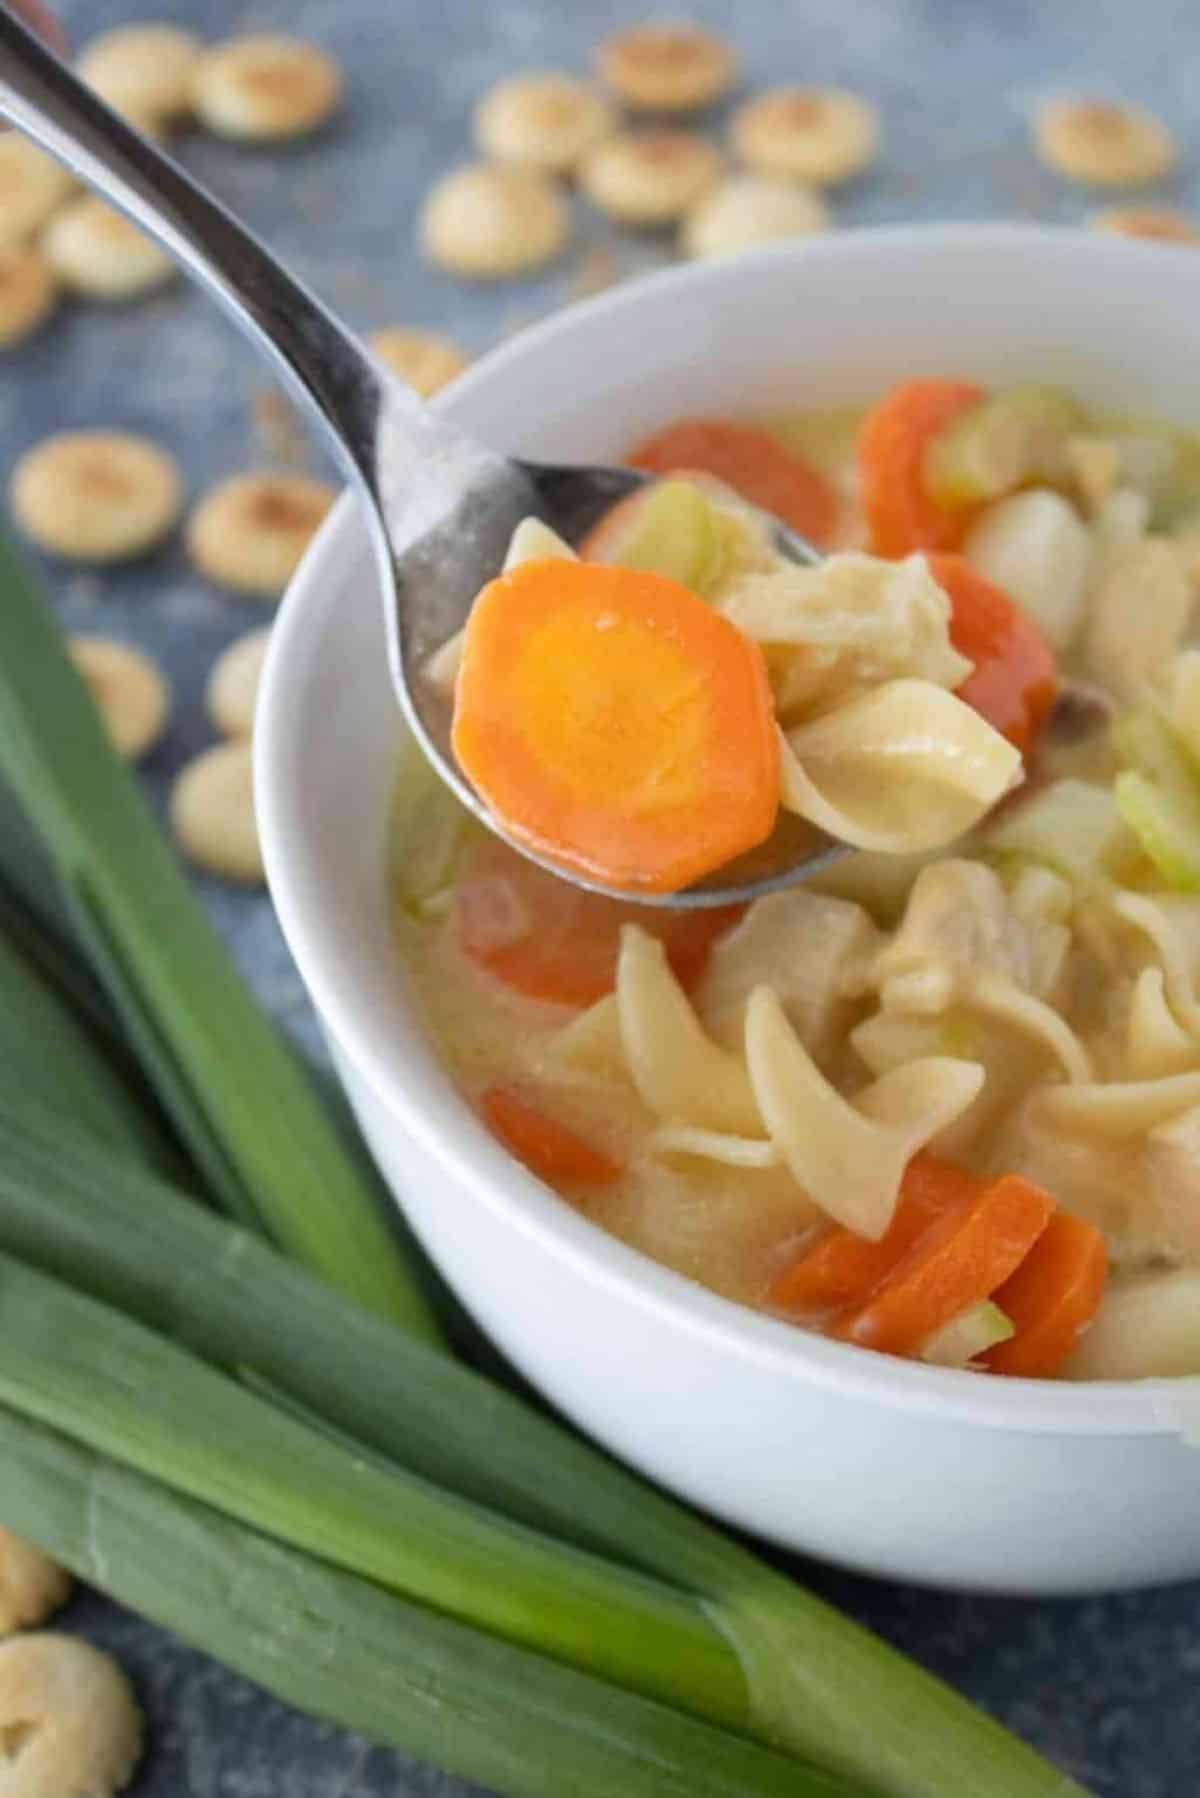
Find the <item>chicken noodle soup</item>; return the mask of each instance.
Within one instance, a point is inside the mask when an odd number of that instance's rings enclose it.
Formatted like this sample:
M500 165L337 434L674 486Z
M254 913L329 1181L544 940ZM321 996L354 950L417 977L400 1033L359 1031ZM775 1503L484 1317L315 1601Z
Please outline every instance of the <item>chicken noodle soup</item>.
M971 688L974 662L954 645L964 617L990 604L1011 621L1020 616L1002 596L977 592L969 570L910 556L897 563L857 551L834 552L821 568L802 567L780 555L762 516L724 485L676 476L623 500L582 546L582 558L532 519L516 534L503 573L482 591L468 619L454 676L454 747L461 766L509 833L547 857L617 888L670 893L766 842L784 811L859 847L898 852L935 849L960 836L1020 779L1021 749L1052 695L1052 660L1031 626L1024 729L1005 736ZM659 437L641 455L705 457L728 473L751 454L756 497L829 533L835 502L827 482L761 432L712 424ZM444 651L429 674L444 679Z
M550 834L590 807L603 813L603 854L662 843L655 795L675 780L668 834L704 812L712 771L734 784L741 729L759 756L761 711L725 712L725 740L707 740L702 699L713 661L689 662L693 613L683 622L685 670L645 652L633 672L667 674L672 720L659 786L622 818L630 762L585 759L549 700L563 667L553 593L621 595L635 636L654 617L655 581L682 592L760 657L781 803L861 847L803 887L717 913L659 912L577 891L486 835L412 752L399 781L395 823L396 931L433 1041L465 1095L511 1152L604 1230L718 1293L854 1345L990 1374L1087 1378L1200 1372L1200 654L1189 642L1200 574L1200 447L1153 421L1097 418L1067 392L926 380L888 392L867 415L784 418L759 425L686 420L631 453L662 479L622 507L574 554L535 523L521 527L493 603L531 618L508 703L532 694L537 729L560 761L539 779L578 779L584 797L538 814ZM814 570L780 561L754 507L762 503L819 538L829 558ZM472 627L426 671L462 696ZM638 732L662 728L620 665L618 687ZM585 667L570 690L583 715L613 728ZM587 630L569 644L576 661L590 654ZM528 659L548 643L543 673Z

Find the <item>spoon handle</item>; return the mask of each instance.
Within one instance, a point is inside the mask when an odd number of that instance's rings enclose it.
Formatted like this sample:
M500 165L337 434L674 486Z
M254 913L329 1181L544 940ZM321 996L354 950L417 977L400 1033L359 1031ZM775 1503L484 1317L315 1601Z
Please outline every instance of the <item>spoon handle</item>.
M159 242L229 313L237 325L271 357L297 393L318 415L349 476L376 492L375 450L383 387L373 361L338 320L208 193L167 156L104 104L0 2L0 112ZM414 434L429 423L416 396L394 379L387 380L389 418L407 409Z

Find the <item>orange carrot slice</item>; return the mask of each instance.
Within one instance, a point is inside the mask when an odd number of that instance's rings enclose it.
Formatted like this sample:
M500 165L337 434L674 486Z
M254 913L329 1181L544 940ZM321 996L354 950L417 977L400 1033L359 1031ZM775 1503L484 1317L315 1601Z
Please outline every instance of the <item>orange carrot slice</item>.
M455 703L452 745L465 773L509 832L553 860L616 887L649 892L673 892L760 843L770 834L778 811L780 771L772 697L761 649L686 588L658 574L546 558L525 563L487 585L468 618Z
M1055 1206L1049 1195L1022 1177L1012 1174L984 1186L983 1190L956 1203L929 1227L905 1256L861 1303L848 1305L828 1326L828 1335L900 1357L915 1354L929 1337L966 1309L989 1296L1013 1274L1049 1222Z
M689 911L650 910L575 888L531 862L495 837L481 844L459 884L456 906L459 941L467 956L513 990L535 1000L580 1008L587 1007L614 990L622 926L633 921L662 940L672 971L686 991L691 991L702 977L712 946L742 917L742 906Z
M826 547L832 539L837 525L838 503L834 489L819 471L764 430L722 419L694 418L677 422L637 444L625 458L631 466L661 475L698 470L718 477L752 504L777 517L819 547Z
M955 549L961 542L970 513L962 509L950 510L938 505L930 496L924 481L924 459L930 441L959 415L984 397L983 389L967 383L936 379L919 379L895 388L867 415L858 440L858 462L862 500L870 530L872 551L883 557L900 557L921 549Z
M480 1099L480 1112L489 1130L503 1146L535 1175L552 1186L565 1185L605 1186L613 1183L621 1177L622 1167L612 1158L508 1087L496 1085L485 1090Z
M1057 688L1057 671L1054 655L1035 622L999 588L980 575L963 556L943 553L927 556L932 575L949 597L952 610L949 634L954 648L974 662L973 672L957 690L958 697L980 713L1024 755L1028 755L1053 704Z
M1102 1234L1094 1225L1063 1212L1054 1215L1019 1267L991 1296L1015 1326L1012 1337L983 1354L982 1361L993 1373L1032 1378L1052 1378L1062 1367L1082 1332L1095 1316L1104 1291L1107 1273L1107 1255Z
M870 1241L841 1226L825 1232L772 1282L768 1302L782 1310L811 1318L861 1299L893 1270L929 1227L951 1206L977 1193L987 1183L977 1175L923 1151L908 1164L892 1223L880 1241Z

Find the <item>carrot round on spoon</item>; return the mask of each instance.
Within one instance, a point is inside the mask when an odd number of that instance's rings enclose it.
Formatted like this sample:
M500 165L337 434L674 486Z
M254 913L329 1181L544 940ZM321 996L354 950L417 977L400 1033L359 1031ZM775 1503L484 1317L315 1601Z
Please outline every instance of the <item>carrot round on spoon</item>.
M558 864L614 887L656 893L676 891L765 840L773 828L779 805L779 758L771 692L761 649L688 589L658 574L548 558L522 564L484 587L469 617L455 699L453 746L464 772L511 835Z

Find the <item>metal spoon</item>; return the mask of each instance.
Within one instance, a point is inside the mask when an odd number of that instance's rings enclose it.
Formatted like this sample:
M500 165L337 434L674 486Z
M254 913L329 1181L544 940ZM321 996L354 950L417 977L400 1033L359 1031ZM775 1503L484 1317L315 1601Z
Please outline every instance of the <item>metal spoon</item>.
M254 236L168 157L112 111L0 4L0 114L22 129L159 242L272 360L321 423L331 447L362 497L381 582L392 681L405 716L433 767L481 822L560 877L598 892L610 890L537 856L508 836L458 767L450 746L450 705L420 673L427 657L461 627L477 593L501 566L513 530L522 518L536 514L572 544L620 499L649 478L623 468L558 466L505 458L458 431L379 365L345 326L279 263ZM725 905L797 883L842 851L840 844L788 817L768 843L684 892L659 896L619 893L651 905L685 908ZM813 547L776 523L776 538L783 552L804 563L819 560Z

